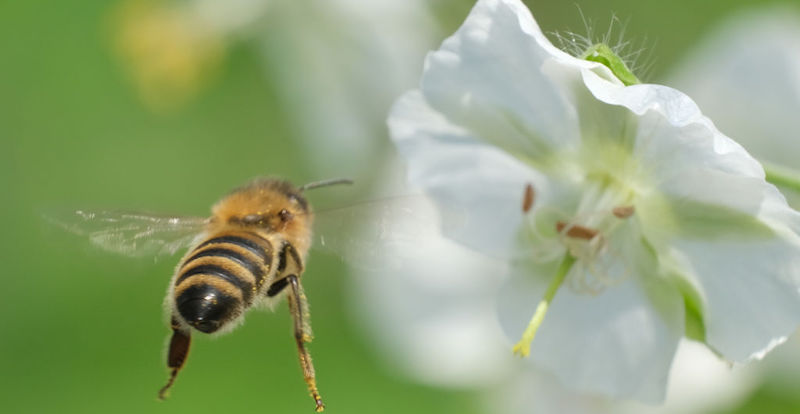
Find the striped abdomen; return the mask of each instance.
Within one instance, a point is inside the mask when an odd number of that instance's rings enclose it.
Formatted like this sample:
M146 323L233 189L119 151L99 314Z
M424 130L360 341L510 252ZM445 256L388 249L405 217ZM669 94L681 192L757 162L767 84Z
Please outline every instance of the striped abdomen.
M212 333L241 314L253 301L270 274L273 266L274 256L273 247L270 241L253 232L235 231L216 234L200 244L188 254L179 267L174 284L174 298L176 307L181 317L190 325L203 332Z

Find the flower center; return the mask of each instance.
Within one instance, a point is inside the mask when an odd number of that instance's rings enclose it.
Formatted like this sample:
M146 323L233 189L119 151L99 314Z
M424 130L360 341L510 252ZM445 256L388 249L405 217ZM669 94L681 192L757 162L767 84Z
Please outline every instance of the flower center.
M622 230L630 223L634 221L635 208L633 204L634 192L614 181L587 179L573 216L567 220L553 219L541 220L538 224L548 223L554 227L555 233L549 250L562 257L561 262L544 295L537 307L519 342L514 346L513 353L526 357L530 351L530 346L545 315L560 286L567 280L575 290L596 293L604 288L625 278L628 273L624 266L625 261L615 252L615 241L621 239L635 237L634 229ZM525 189L523 199L523 212L530 212L534 199L534 189L529 184ZM547 216L547 209L543 211L533 211L533 216L537 213ZM541 238L542 233L532 232Z
M568 254L576 259L576 267L568 280L574 291L597 293L606 287L617 283L626 277L628 270L620 267L622 251L619 241L637 236L633 227L635 219L634 193L629 190L614 183L590 180L583 193L575 213L569 221L556 221L555 226L560 243L565 247Z
M553 181L553 187L558 187L551 198L542 201L542 205L537 206L534 198L535 188L526 187L523 194L523 209L529 224L524 229L521 255L542 264L559 260L567 253L576 260L567 282L575 291L595 293L624 279L631 272L622 265L623 246L639 236L635 203L638 194L646 192L646 178L629 149L623 145L617 145L588 137L579 154L570 154L573 168L565 168L567 178Z

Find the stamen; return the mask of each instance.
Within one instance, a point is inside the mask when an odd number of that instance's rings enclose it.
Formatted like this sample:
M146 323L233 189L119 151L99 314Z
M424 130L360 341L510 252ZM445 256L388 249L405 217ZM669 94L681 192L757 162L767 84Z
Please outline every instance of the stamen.
M565 234L568 237L579 239L590 240L597 236L599 232L597 230L576 224L568 224L562 221L556 221L556 229L558 233L564 233L565 228L566 230Z
M576 260L571 254L567 253L561 263L554 278L548 287L543 299L539 303L531 320L523 333L521 340L512 349L513 353L523 357L529 356L530 348L532 342L539 327L543 321L545 315L559 287L560 287Z
M620 206L612 208L612 212L617 218L624 219L631 217L635 213L635 208L632 204L628 206Z
M535 194L534 189L531 184L527 184L524 191L522 210L526 214L532 207L535 200Z

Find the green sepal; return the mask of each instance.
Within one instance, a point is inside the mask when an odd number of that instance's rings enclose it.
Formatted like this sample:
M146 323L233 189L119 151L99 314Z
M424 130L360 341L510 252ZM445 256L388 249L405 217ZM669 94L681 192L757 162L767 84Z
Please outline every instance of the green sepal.
M588 48L580 57L582 59L600 63L609 68L612 72L624 85L628 86L641 83L639 79L635 76L622 59L618 55L614 53L610 47L602 43L598 43Z

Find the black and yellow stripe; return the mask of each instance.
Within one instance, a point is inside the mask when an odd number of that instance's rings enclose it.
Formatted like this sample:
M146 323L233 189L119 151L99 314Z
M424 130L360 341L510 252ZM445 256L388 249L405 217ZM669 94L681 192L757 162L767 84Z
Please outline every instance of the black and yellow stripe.
M234 318L252 304L257 293L270 273L274 256L272 243L254 232L237 231L213 235L189 253L181 265L174 283L174 296L177 310L187 323L204 332L210 333L220 328L225 322Z

